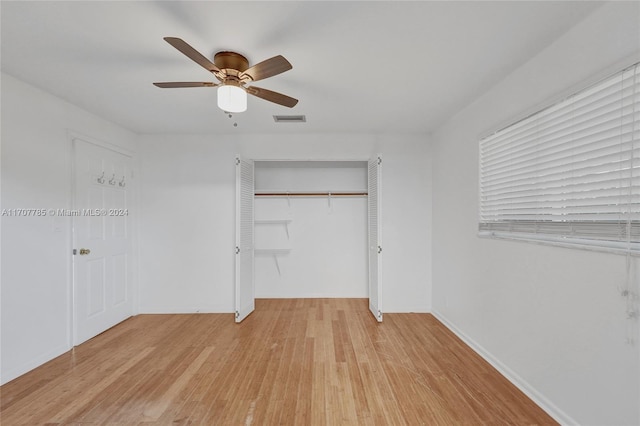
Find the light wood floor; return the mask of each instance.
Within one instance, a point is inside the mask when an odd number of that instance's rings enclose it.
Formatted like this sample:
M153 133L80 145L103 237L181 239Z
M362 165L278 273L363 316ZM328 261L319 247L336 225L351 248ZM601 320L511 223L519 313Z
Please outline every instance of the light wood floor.
M1 387L1 425L41 424L196 425L356 425L360 424L397 425L508 424L513 425L556 424L551 418L457 338L432 316L427 314L385 314L384 323L378 325L367 309L367 301L362 299L280 299L256 301L256 310L240 325L234 324L232 314L142 315L130 319L29 373Z

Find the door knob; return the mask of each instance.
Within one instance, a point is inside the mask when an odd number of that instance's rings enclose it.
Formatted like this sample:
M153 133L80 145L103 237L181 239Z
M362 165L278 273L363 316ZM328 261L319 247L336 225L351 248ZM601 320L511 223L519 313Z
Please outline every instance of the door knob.
M82 248L79 250L79 254L82 255L86 255L90 254L90 249Z

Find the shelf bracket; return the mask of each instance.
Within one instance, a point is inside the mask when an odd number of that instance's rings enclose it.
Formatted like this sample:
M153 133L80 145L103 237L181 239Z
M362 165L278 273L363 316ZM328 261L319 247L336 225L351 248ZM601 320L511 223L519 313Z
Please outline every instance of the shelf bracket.
M279 275L282 275L277 254L274 254L273 256L277 270L278 270Z

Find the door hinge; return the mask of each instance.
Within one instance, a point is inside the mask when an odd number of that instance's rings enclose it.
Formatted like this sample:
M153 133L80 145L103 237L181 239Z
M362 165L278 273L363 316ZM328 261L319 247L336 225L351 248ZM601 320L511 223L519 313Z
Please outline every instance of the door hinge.
M240 253L240 249L237 245L235 248L235 254L239 254Z
M77 255L77 249L73 249L72 251L72 255Z
M382 251L382 247L380 246L378 246L378 253L379 255Z
M377 164L380 165L382 164L382 159L381 157L377 157Z
M235 163L236 165L240 165L241 161L239 158L236 158L236 162Z

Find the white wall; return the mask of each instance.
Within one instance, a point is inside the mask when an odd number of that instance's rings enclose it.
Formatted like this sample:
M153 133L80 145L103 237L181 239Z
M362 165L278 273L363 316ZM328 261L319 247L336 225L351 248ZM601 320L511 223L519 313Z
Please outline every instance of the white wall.
M357 135L289 135L163 136L150 135L141 137L139 148L141 160L141 232L143 236L140 253L141 312L232 312L234 291L235 173L234 158L236 154L255 159L322 160L364 160L379 152L384 156L383 180L384 312L427 311L431 308L431 227L431 166L428 142L424 136L399 135L387 136Z
M368 246L367 241L368 201L366 197L257 197L254 204L255 212L255 245L257 249L286 248L290 251L276 254L257 250L255 260L255 274L256 298L302 298L319 297L368 298ZM257 162L255 169L256 190L312 192L337 192L342 191L367 192L367 162L354 163L350 162ZM282 219L291 220L289 224L277 223L259 223L263 220Z
M284 224L255 224L255 248L289 248L289 252L277 254L277 265L273 253L258 251L255 258L255 281L257 298L310 298L317 297L368 298L367 201L365 197L352 198L334 197L329 207L328 198L308 198L292 197L289 204L285 198L274 199L256 198L255 203L256 219L269 218L290 218L288 238Z
M2 216L1 221L2 228L1 289L1 358L0 381L4 383L68 350L70 346L71 239L70 218ZM2 73L1 113L2 125L1 201L2 209L37 208L71 209L71 143L67 135L69 130L133 150L135 146L135 135L10 76Z
M622 425L640 423L640 400L639 335L635 347L624 343L628 332L637 333L625 316L625 303L618 290L625 280L625 260L623 256L515 242L477 238L478 186L478 141L480 136L575 89L592 77L614 68L640 52L640 2L619 2L605 5L433 133L434 190L433 195L433 306L434 312L505 372L557 418L565 423Z
M311 191L321 192L326 191L367 191L367 181L368 167L365 161L335 161L331 162L323 161L257 161L255 168L255 191L296 191L300 192Z

